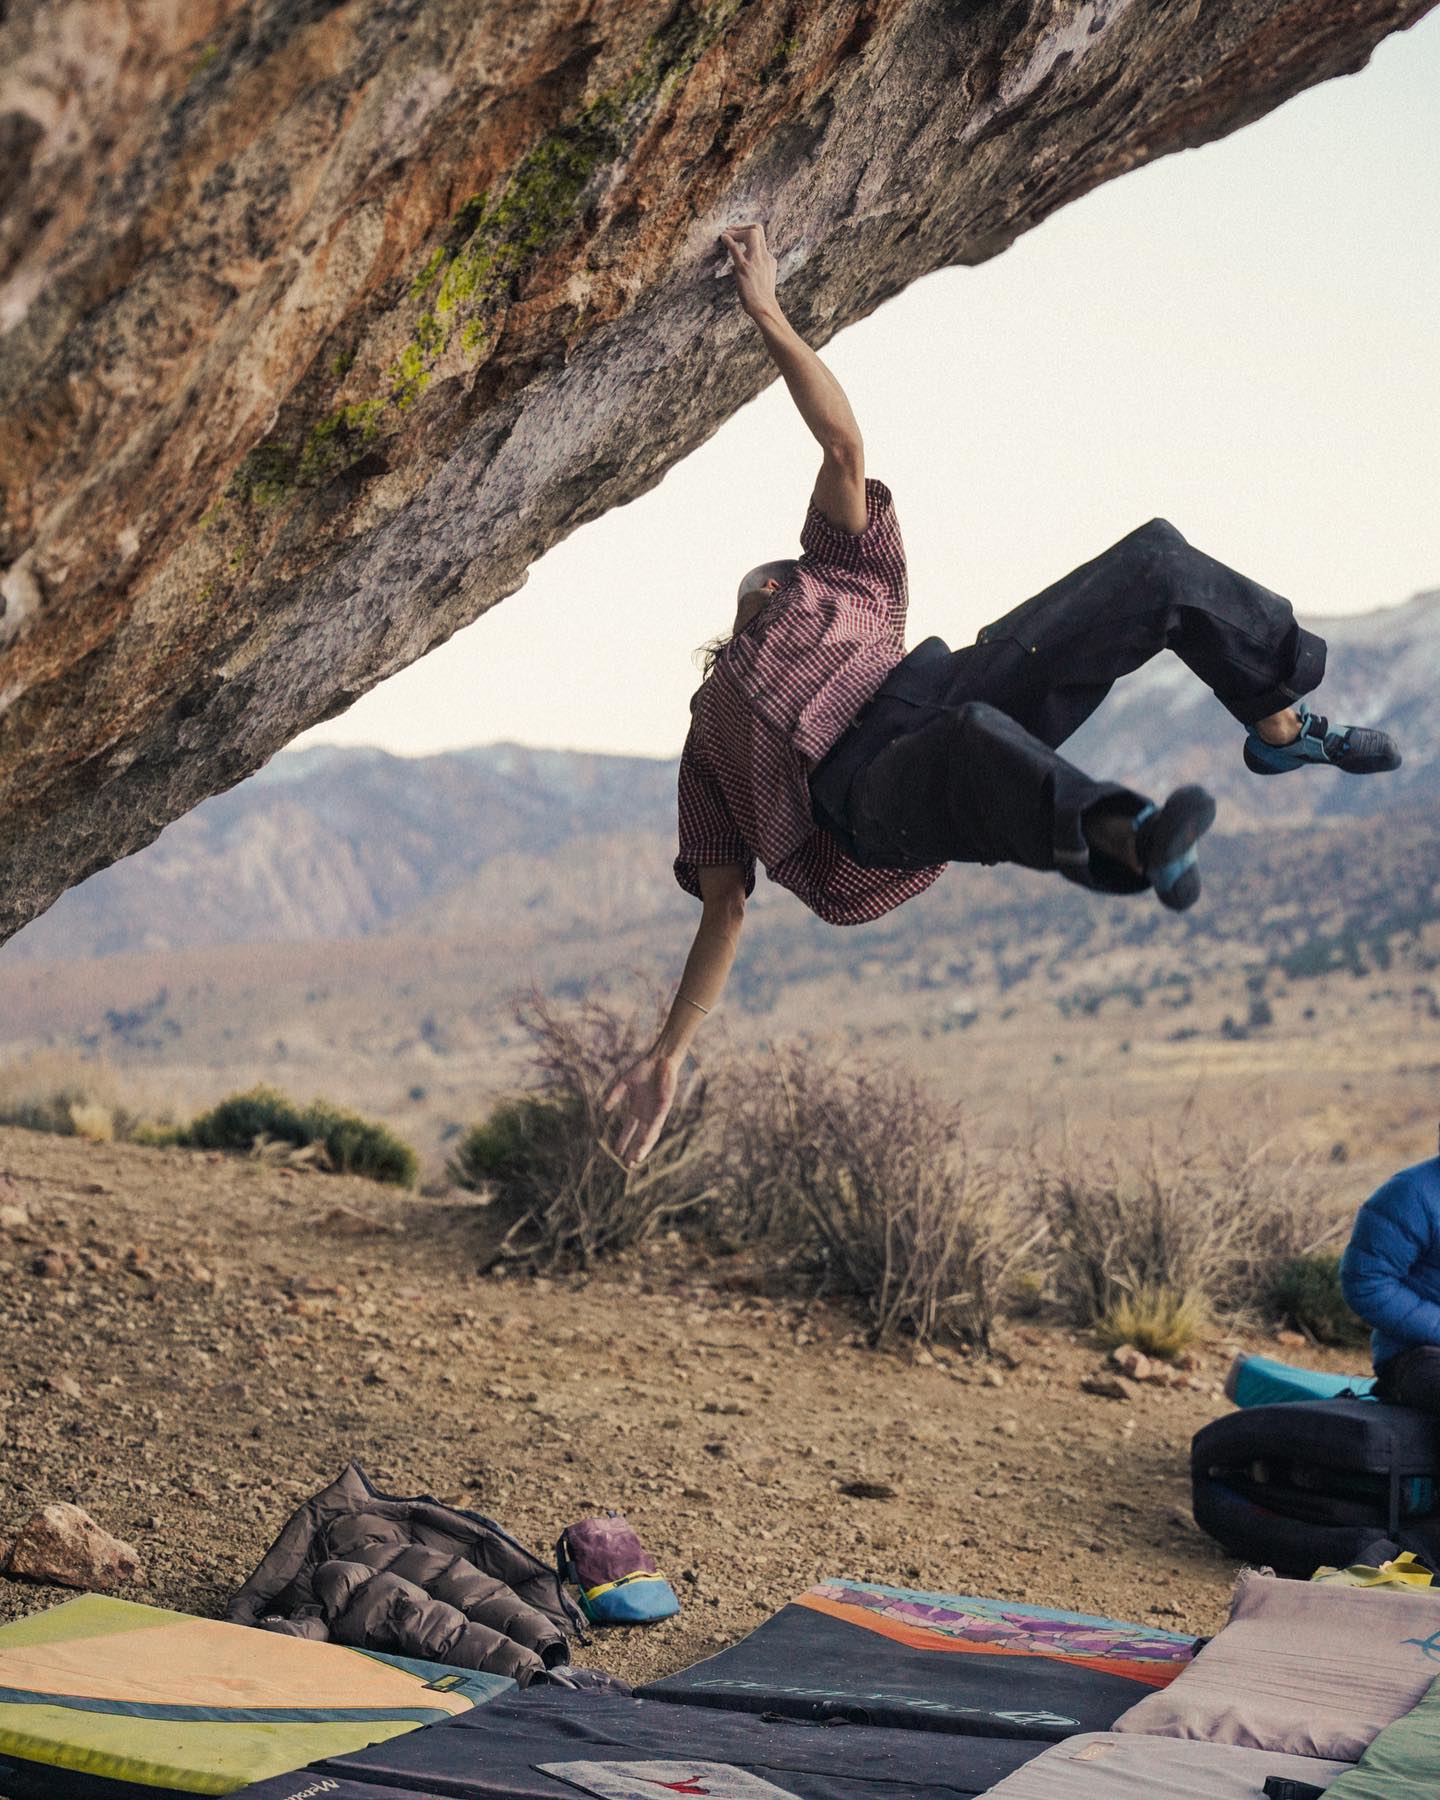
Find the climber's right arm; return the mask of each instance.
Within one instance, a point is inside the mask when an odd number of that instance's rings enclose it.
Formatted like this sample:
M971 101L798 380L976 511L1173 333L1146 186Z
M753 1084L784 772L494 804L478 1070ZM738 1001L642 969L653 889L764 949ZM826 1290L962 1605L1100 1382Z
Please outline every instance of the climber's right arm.
M842 385L787 321L776 297L777 266L760 225L743 225L723 233L721 240L730 254L741 304L755 323L808 428L822 448L823 460L814 491L814 502L823 515L843 531L858 535L867 524L863 439Z

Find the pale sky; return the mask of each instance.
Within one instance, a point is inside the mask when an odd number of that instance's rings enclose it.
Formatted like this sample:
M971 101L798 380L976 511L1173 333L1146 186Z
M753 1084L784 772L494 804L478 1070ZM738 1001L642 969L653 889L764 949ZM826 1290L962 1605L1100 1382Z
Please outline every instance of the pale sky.
M1065 209L982 268L938 271L836 338L823 353L848 390L866 440L868 469L893 487L911 569L910 642L935 632L959 647L983 624L1152 516L1167 516L1196 544L1320 615L1367 610L1440 585L1440 358L1435 339L1440 310L1440 11L1382 44L1366 72L1314 88L1234 137L1139 169ZM663 756L679 751L697 678L692 650L729 624L736 579L754 563L793 554L819 455L778 380L647 495L582 529L535 564L525 587L439 649L297 741L377 745L408 755L496 741Z

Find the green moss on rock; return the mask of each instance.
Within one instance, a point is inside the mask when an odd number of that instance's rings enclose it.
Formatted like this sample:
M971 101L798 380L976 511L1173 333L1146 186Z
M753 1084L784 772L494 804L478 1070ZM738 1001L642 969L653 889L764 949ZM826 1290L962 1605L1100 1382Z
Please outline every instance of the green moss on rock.
M407 286L411 300L428 300L403 348L384 370L385 393L337 408L312 427L299 445L269 439L249 451L226 490L231 497L259 508L276 506L301 488L316 485L355 461L378 433L386 411L406 412L426 392L436 365L456 338L467 359L479 359L490 341L489 314L505 304L521 275L578 220L585 196L596 176L624 155L656 101L680 83L737 12L742 0L721 0L718 5L682 10L666 29L649 37L627 77L593 97L577 115L546 135L525 154L493 200L488 192L471 195L451 218L443 241L431 249ZM354 348L338 352L329 367L342 380L356 361Z
M376 437L384 402L378 398L342 406L311 429L297 459L296 480L302 486L314 485L353 462Z

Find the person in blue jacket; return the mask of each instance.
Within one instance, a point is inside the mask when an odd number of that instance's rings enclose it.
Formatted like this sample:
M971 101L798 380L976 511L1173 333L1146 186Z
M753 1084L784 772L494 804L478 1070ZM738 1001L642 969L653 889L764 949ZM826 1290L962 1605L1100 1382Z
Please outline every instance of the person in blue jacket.
M1392 1175L1361 1207L1341 1265L1341 1287L1347 1303L1373 1330L1372 1347L1378 1399L1440 1414L1440 1159L1438 1155Z

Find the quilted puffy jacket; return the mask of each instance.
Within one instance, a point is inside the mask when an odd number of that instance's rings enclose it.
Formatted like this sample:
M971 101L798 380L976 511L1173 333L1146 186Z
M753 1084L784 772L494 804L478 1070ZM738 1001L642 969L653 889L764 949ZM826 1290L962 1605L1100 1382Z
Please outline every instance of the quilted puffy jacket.
M1374 1329L1372 1348L1376 1366L1414 1345L1440 1345L1440 1160L1437 1156L1401 1171L1384 1183L1360 1209L1341 1267L1342 1291L1349 1306Z
M273 1631L395 1653L511 1677L521 1686L569 1659L568 1631L580 1632L579 1621L553 1570L517 1543L492 1521L424 1497L402 1499L380 1494L353 1464L333 1484L298 1510L226 1610L227 1619Z

